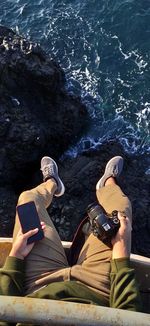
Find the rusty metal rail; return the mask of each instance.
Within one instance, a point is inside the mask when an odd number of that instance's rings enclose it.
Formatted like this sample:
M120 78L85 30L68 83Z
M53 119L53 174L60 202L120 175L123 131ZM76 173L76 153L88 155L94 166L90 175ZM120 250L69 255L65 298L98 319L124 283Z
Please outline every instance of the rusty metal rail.
M39 325L64 326L118 326L122 325L127 326L131 325L138 326L146 326L150 325L150 315L148 314L129 311L98 306L85 304L42 299L30 298L24 297L20 297L0 296L0 321L27 323Z

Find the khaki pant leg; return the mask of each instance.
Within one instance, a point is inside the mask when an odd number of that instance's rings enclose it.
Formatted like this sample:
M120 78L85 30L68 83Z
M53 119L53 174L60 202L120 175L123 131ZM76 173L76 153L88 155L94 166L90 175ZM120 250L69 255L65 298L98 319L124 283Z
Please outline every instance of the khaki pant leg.
M45 236L41 241L36 242L32 250L25 260L26 261L25 284L26 293L29 293L46 284L51 281L47 281L47 277L56 271L55 279L64 280L61 276L63 274L58 272L65 268L64 273L66 273L66 267L68 267L67 259L59 236L50 218L46 209L50 204L52 200L54 192L56 189L56 185L52 180L48 180L37 187L31 190L23 192L20 196L18 201L18 205L24 204L29 201L34 201L41 221L45 222L46 225ZM16 212L16 219L13 236L14 240L20 227L20 224L18 219L18 215Z
M96 237L92 234L90 234L81 250L77 263L71 267L71 279L79 281L93 290L97 292L102 295L108 302L110 291L110 263L112 252L111 247L106 245Z
M99 202L103 207L107 213L112 213L113 210L117 210L121 212L130 218L131 222L132 220L132 208L130 200L128 198L122 191L118 185L114 184L115 185L110 185L103 187L100 189L96 191L96 195Z
M109 299L110 289L110 263L112 252L111 246L108 246L105 244L92 234L87 238L87 239L80 253L79 258L76 265L71 268L71 275L72 279L75 279L88 286L94 290L98 292L104 296L107 301ZM118 210L126 214L131 218L132 216L132 211L131 204L129 200L123 193L120 188L116 185L102 187L96 194L99 202L104 208L106 212L110 213L114 210Z

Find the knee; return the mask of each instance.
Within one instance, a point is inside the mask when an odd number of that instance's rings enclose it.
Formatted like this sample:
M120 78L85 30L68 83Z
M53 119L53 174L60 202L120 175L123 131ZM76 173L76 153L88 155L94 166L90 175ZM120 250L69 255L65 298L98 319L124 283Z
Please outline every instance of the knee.
M18 204L22 204L27 202L32 201L34 200L32 191L31 190L27 190L27 191L22 192L19 197L18 202Z

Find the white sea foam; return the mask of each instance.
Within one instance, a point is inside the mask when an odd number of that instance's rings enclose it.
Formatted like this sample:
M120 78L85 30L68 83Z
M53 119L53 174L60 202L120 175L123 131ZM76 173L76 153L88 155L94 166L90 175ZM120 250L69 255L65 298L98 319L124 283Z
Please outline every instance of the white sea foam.
M149 40L144 33L144 41L140 36L134 44L134 33L132 37L132 31L126 42L124 30L127 27L117 14L116 9L110 10L105 1L102 6L98 0L93 7L92 2L84 0L80 1L32 0L33 1L19 0L6 0L1 3L0 23L15 28L18 33L24 35L28 38L41 44L52 57L58 61L65 71L68 83L67 87L71 94L80 95L83 101L87 106L93 122L92 126L93 130L90 129L87 137L101 141L108 137L117 137L123 142L125 147L132 151L138 148L148 150L150 146L149 131L149 84L148 75L149 51L145 55ZM116 117L122 118L126 124L133 127L132 137L126 128L121 130L118 123L116 125ZM108 123L110 130L99 128L95 129L95 123L101 126L104 122ZM134 31L135 29L133 17L131 14L131 23ZM135 135L135 147L131 140ZM8 44L4 42L5 49L9 48ZM146 12L147 17L150 14ZM142 45L144 50L142 53ZM137 6L132 13L136 10Z
M96 133L91 132L88 136L82 137L78 143L65 152L61 159L64 159L64 157L76 157L80 152L80 154L85 151L87 151L90 149L95 149L100 145L107 141L111 140L118 141L123 145L126 151L132 153L139 152L139 143L140 139L138 135L137 133L136 135L134 128L130 125L125 122L121 116L115 116L117 117L113 120L109 121L104 121L104 122L100 124L95 126L96 130ZM116 127L118 131L117 136L116 134ZM142 151L142 146L141 148L141 153Z
M20 102L17 98L11 97L13 103L16 104L17 104L18 107L20 104Z

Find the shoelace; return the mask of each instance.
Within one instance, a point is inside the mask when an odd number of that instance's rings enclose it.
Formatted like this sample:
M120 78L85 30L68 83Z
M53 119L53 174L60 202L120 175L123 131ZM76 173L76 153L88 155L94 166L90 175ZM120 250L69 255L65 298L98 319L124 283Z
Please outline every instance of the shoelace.
M43 168L42 170L45 176L46 173L46 175L50 175L53 176L55 174L53 165L48 165L44 167Z
M114 166L113 173L114 178L118 173L118 167L116 166Z

